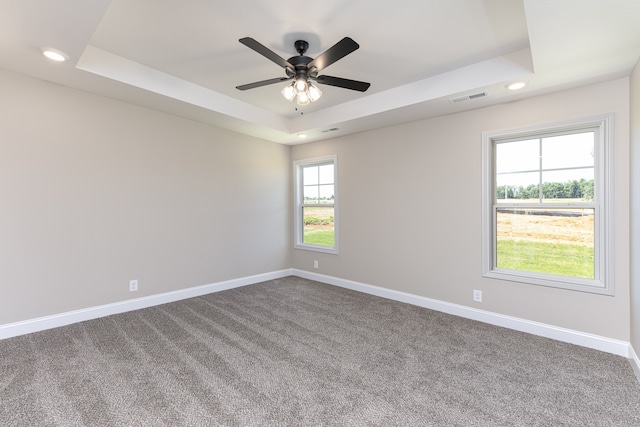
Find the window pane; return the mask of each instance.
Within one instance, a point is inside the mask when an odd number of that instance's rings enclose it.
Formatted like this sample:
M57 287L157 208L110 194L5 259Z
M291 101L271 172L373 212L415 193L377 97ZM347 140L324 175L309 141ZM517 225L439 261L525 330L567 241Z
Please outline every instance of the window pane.
M304 189L304 203L318 203L318 198L319 196L318 191L318 187L317 185L314 185L310 186L305 186Z
M303 170L303 181L304 185L307 185L318 184L318 166L312 166L308 167L304 167Z
M334 202L334 186L335 185L332 184L328 185L320 185L319 188L319 203L328 203L333 204Z
M543 201L552 201L572 199L574 201L593 201L594 179L594 168L586 168L584 169L576 169L555 171L543 172L542 177L543 181L542 185L543 195Z
M594 132L586 132L577 134L565 135L543 138L542 141L542 169L552 169L582 167L594 167Z
M325 207L315 206L313 207L303 207L303 243L320 245L332 247L335 239L334 228L334 207Z
M555 209L529 208L524 209L512 208L498 208L496 214L496 267L500 268L581 278L593 279L595 275L594 268L594 209L573 209L569 208Z
M500 143L496 143L496 171L498 174L507 172L528 171L539 170L540 166L539 139Z
M334 166L333 164L329 164L327 165L323 165L319 167L319 183L322 184L333 184L334 182Z
M526 173L509 173L497 175L496 180L497 184L496 191L496 196L498 203L511 202L517 201L524 202L538 202L540 197L539 188L540 172L528 172Z

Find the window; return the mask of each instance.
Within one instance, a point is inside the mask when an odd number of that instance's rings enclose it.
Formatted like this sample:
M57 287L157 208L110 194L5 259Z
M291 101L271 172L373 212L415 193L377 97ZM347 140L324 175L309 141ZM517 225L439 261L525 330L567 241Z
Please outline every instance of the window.
M488 277L597 293L612 294L612 245L608 242L612 234L610 222L608 162L611 157L609 143L612 118L608 116L572 122L551 127L502 132L483 133L483 276Z
M337 217L336 212L337 200L337 160L336 155L294 162L295 174L295 248L304 249L333 253L337 253Z

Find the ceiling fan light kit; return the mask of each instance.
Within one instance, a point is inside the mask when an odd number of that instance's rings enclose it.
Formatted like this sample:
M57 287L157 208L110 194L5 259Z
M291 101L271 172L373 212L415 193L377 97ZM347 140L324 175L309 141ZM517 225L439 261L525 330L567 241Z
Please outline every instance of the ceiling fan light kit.
M307 105L311 102L315 102L322 96L322 92L317 86L310 82L300 79L284 87L281 93L286 100L291 101L295 99L298 105Z
M318 72L359 48L358 44L349 37L344 38L319 56L314 59L304 56L309 44L303 40L299 40L294 43L295 48L299 55L286 60L255 40L249 37L238 40L243 44L285 69L287 77L275 78L243 85L235 87L240 90L247 90L289 80L295 80L282 89L281 93L286 100L291 101L295 99L298 105L307 105L311 102L315 102L322 96L322 92L314 82L362 92L366 91L369 87L370 83L324 75L319 76Z

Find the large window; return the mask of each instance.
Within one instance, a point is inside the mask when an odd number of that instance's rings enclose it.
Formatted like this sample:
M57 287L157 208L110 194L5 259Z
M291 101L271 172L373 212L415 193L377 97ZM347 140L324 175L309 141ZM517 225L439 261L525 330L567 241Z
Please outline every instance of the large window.
M336 210L337 202L336 198L337 192L337 160L335 155L326 157L304 160L295 162L294 166L295 170L295 247L299 248L333 253L337 253Z
M484 133L483 138L483 182L483 252L484 276L490 277L599 293L612 294L610 261L611 254L609 218L608 157L610 117L601 117L551 127L516 131Z

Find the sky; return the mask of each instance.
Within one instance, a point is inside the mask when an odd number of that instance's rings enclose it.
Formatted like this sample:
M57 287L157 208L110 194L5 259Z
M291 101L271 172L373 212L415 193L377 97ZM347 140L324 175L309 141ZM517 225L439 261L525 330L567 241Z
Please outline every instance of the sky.
M304 195L305 199L309 198L312 199L331 199L334 195L334 164L326 164L326 165L303 167Z
M594 148L595 132L585 132L584 133L556 136L511 142L497 142L496 147L496 178L498 186L506 185L526 187L531 184L538 184L542 173L542 182L566 182L583 178L589 180L594 178Z

